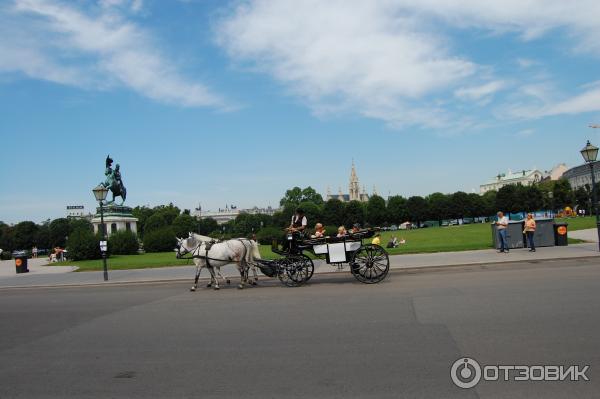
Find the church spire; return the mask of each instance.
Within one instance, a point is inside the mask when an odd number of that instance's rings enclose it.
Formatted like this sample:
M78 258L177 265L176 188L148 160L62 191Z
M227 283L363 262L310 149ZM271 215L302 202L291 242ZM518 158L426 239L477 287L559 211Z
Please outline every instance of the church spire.
M349 200L360 200L360 187L358 178L356 172L355 163L354 165L354 160L352 160L352 164L350 180L349 187Z

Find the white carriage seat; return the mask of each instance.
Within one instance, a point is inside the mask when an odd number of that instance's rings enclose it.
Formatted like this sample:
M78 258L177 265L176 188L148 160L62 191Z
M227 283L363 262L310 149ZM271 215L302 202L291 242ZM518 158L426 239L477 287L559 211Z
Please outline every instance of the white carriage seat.
M326 254L328 253L327 244L321 244L317 245L313 245L313 250L315 254L320 255Z
M353 252L357 250L361 247L362 244L361 241L348 241L344 243L346 244L345 250L348 252Z

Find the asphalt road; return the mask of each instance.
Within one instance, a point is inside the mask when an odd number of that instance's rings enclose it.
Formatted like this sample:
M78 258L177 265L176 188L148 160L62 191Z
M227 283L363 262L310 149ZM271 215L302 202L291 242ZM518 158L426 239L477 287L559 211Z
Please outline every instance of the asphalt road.
M395 271L380 285L357 284L350 275L316 276L312 284L299 288L286 288L269 279L256 288L188 291L189 283L180 283L74 288L0 290L0 398L83 398L92 397L131 398L238 397L253 398L403 398L597 398L600 387L600 260L583 260L468 267L415 273ZM485 365L590 365L587 382L481 382L474 388L464 390L453 385L449 372L453 362L466 355Z

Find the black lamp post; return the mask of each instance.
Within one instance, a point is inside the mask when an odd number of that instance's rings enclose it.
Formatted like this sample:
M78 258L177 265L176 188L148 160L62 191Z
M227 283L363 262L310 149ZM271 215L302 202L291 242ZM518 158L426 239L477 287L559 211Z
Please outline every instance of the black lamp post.
M107 261L106 259L107 243L106 230L103 217L103 206L109 190L105 186L99 185L92 190L94 195L96 199L100 205L101 227L102 233L102 239L100 242L100 246L103 262L104 281L108 281Z
M586 163L590 166L592 186L592 198L596 220L597 230L598 234L599 252L600 250L600 216L598 213L597 192L596 185L594 169L594 164L597 158L599 148L592 145L588 139L586 146L580 151Z

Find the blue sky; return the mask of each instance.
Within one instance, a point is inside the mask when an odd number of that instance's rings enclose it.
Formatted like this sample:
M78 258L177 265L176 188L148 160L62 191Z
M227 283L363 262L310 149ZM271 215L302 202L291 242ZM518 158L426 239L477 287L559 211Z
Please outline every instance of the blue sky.
M375 185L380 194L421 195L437 192L471 191L498 172L532 168L549 169L560 161L572 166L581 163L579 151L588 139L600 144L599 130L586 127L600 120L600 2L579 0L576 6L564 1L327 1L209 1L110 0L96 1L7 0L0 2L0 135L3 149L0 164L0 220L12 222L62 217L67 205L95 206L90 190L103 179L103 163L108 152L121 167L130 206L174 203L182 208L216 209L232 203L242 207L276 205L287 188L311 186L324 194L328 186L346 191L353 158L361 181L370 193Z

